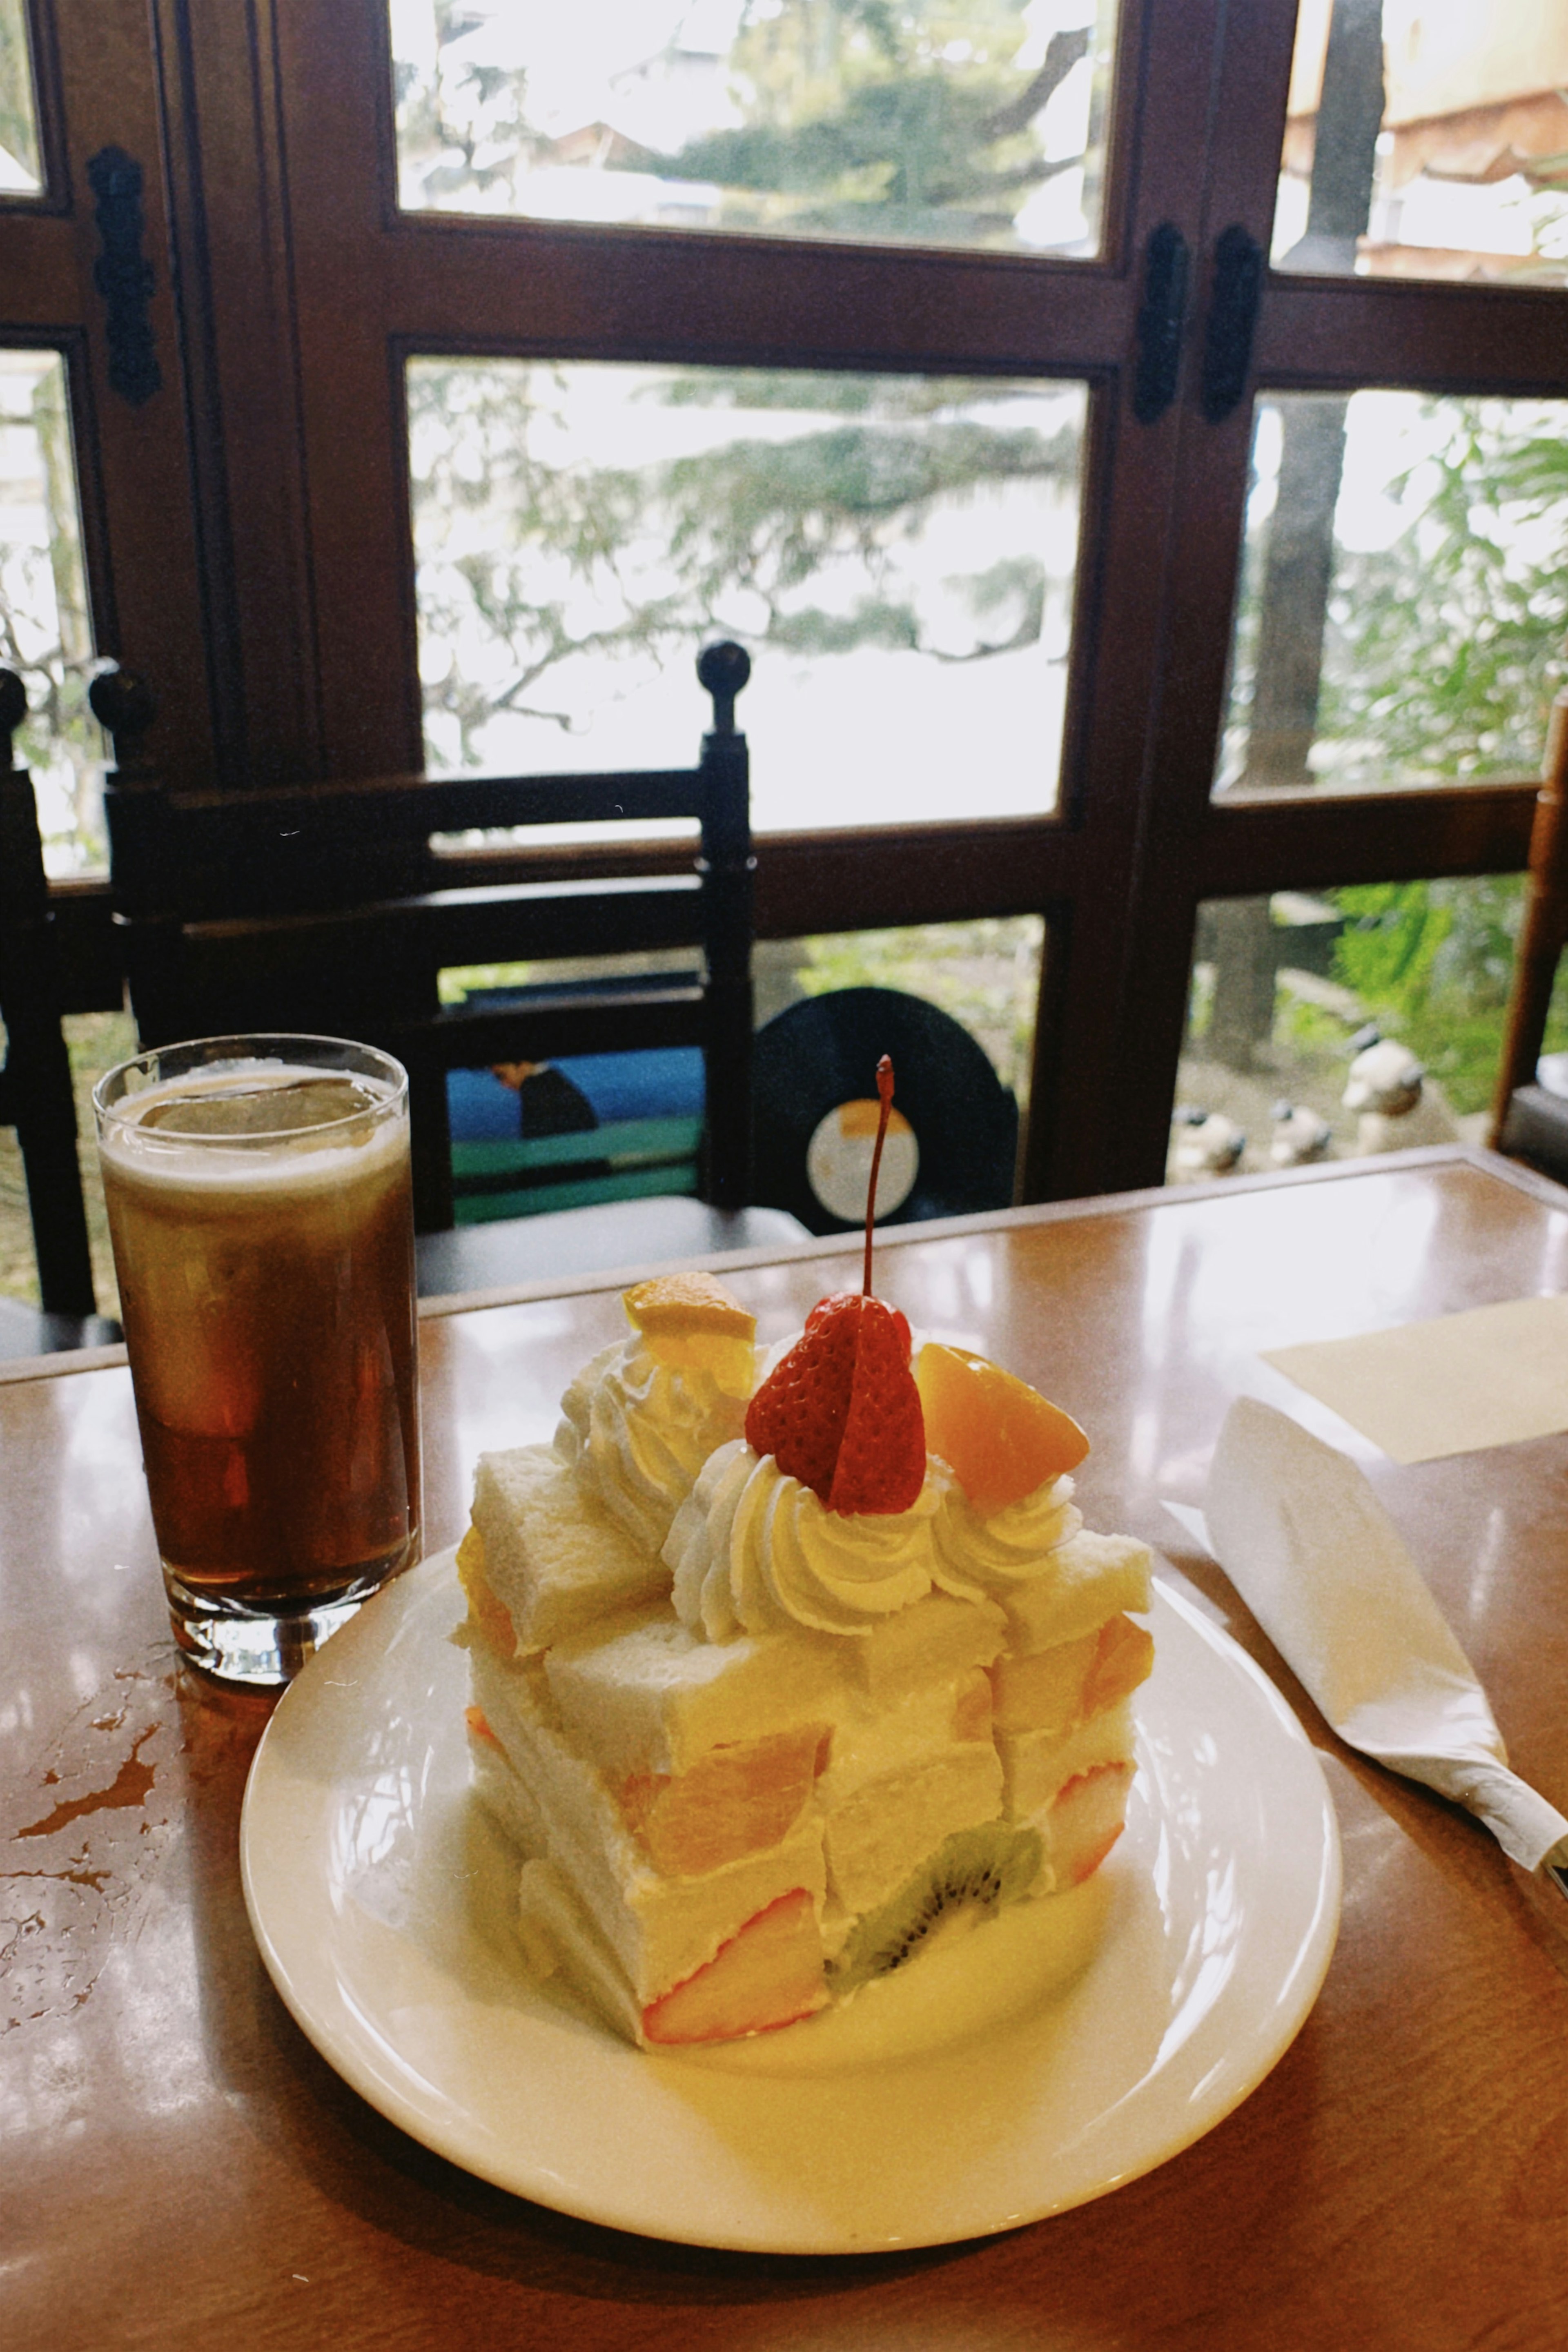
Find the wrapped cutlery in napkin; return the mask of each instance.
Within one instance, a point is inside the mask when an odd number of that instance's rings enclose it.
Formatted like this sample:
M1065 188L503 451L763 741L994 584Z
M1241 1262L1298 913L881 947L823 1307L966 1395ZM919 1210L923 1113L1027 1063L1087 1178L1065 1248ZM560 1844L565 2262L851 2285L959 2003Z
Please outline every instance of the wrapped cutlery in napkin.
M1511 1858L1529 1872L1568 1866L1568 1820L1508 1767L1506 1748L1477 1676L1366 1478L1353 1463L1274 1409L1245 1397L1232 1403L1215 1449L1203 1513L1165 1506L1212 1553L1341 1738L1373 1759L1458 1801L1483 1822Z

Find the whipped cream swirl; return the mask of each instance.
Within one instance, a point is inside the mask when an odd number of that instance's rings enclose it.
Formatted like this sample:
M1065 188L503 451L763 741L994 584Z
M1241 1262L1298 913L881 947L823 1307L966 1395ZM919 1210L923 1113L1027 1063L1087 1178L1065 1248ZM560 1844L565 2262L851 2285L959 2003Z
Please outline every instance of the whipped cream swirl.
M867 1635L878 1621L920 1599L931 1590L934 1570L932 1529L947 1483L946 1468L932 1463L916 1504L906 1513L843 1515L827 1510L815 1493L742 1441L723 1446L709 1460L672 1525L663 1556L673 1570L675 1610L690 1630L718 1643L794 1625L838 1635Z
M725 1393L708 1370L671 1368L658 1361L639 1336L604 1349L583 1368L561 1399L563 1417L553 1439L556 1454L575 1469L580 1482L637 1540L658 1552L679 1507L690 1493L703 1463L743 1429L746 1401Z
M967 1600L992 1598L1051 1571L1051 1552L1082 1528L1082 1515L1072 1503L1073 1480L1065 1475L1046 1483L1025 1497L984 1517L976 1512L955 1480L946 1486L933 1528L933 1580L947 1592Z

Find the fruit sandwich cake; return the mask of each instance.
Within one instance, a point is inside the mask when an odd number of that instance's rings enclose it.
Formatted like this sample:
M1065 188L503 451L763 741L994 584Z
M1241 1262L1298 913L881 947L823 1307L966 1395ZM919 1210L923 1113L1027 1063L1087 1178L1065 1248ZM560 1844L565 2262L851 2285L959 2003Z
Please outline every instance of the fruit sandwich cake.
M912 1366L906 1318L874 1297L849 1293L820 1302L795 1344L759 1367L752 1318L711 1276L657 1276L625 1294L632 1333L594 1358L567 1390L555 1441L481 1457L470 1528L458 1551L472 1676L469 1738L477 1790L522 1854L518 1919L531 1966L563 1972L618 2028L643 2046L731 2040L805 2019L917 1955L939 1930L1085 1879L1119 1836L1134 1768L1131 1694L1150 1670L1148 1549L1132 1539L1085 1531L1068 1475L1089 1449L1079 1427L1021 1381L963 1349L928 1342Z

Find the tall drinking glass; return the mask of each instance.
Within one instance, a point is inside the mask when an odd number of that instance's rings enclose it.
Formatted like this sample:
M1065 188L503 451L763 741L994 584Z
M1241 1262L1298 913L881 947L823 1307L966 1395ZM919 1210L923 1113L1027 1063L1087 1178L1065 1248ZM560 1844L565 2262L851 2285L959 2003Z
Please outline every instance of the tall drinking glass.
M387 1579L419 1557L420 1495L413 1234L406 1076L391 1057L353 1043L307 1036L209 1038L146 1053L107 1074L93 1093L104 1185L151 1505L176 1640L198 1664L230 1681L281 1683Z

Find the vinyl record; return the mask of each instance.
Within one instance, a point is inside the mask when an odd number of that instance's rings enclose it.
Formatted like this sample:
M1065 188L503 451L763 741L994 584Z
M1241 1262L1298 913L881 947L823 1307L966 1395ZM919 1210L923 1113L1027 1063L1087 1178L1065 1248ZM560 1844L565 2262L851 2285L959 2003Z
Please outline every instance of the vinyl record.
M754 1197L759 1203L786 1208L818 1235L852 1229L861 1222L874 1118L877 1061L886 1052L895 1064L895 1106L910 1132L890 1135L879 1185L879 1220L903 1223L1005 1207L1012 1202L1018 1129L1018 1108L979 1045L958 1022L921 998L881 988L853 988L797 1003L768 1022L754 1041Z

